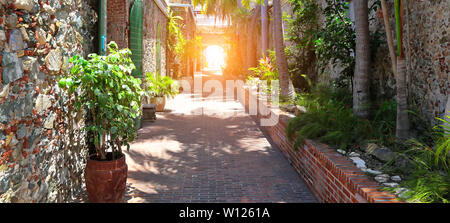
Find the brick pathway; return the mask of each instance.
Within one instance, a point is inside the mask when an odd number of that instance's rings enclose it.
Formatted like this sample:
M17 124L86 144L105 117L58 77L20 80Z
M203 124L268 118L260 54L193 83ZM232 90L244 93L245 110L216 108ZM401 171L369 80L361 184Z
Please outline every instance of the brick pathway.
M155 122L145 122L139 132L139 138L131 146L130 150L127 154L128 174L128 187L125 200L129 202L257 202L317 202L303 181L275 146L270 143L250 116L244 113L242 105L235 101L225 101L221 98L215 98L211 99L202 97L197 98L192 94L181 94L166 104L166 112L158 114ZM204 115L194 115L202 110Z

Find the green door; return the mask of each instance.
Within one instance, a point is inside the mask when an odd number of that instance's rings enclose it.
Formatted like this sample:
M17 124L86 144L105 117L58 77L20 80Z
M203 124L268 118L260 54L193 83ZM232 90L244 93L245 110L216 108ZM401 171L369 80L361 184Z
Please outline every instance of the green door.
M132 6L130 13L130 33L129 40L130 44L130 49L132 53L131 59L136 67L132 74L134 77L143 78L142 67L142 61L143 55L142 51L143 33L143 4L142 0L135 0Z

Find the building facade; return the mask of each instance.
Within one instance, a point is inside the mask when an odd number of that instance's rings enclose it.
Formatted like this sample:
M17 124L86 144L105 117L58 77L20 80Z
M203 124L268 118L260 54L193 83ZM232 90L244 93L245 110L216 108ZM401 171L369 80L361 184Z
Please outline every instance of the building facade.
M167 40L167 27L168 11L166 2L163 0L109 0L107 8L107 41L114 41L118 44L120 48L130 48L134 56L133 61L138 69L138 73L134 76L142 77L148 72L160 73L162 75L167 75L166 52L167 48L166 44ZM141 31L137 33L133 31L135 27L130 27L135 22L140 23ZM137 38L142 41L137 48L131 42L132 38ZM138 53L141 59L134 59ZM139 33L143 36L136 37ZM135 20L141 18L140 22ZM137 15L133 13L139 12Z

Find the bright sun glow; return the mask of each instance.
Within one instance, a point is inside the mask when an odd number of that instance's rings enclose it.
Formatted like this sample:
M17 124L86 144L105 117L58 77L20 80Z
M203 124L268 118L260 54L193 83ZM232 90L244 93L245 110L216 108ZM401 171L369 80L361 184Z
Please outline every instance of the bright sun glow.
M205 51L205 55L207 64L206 64L209 69L219 69L224 66L225 66L224 54L224 50L222 47L215 45L211 45L213 46L208 46Z

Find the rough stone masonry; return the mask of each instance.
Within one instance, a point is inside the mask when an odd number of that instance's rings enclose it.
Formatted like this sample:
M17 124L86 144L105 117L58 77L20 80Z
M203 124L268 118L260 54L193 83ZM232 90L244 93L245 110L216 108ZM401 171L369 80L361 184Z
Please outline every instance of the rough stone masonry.
M0 73L0 202L68 202L78 193L83 183L82 175L87 151L80 128L83 124L83 114L73 114L68 104L69 98L58 88L57 81L59 77L68 71L68 59L75 54L84 56L93 51L93 36L97 15L92 8L96 1L84 0L0 0L0 58L1 62Z

